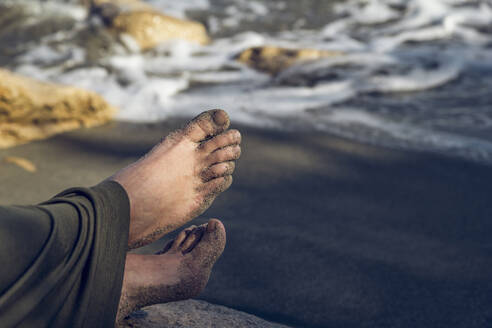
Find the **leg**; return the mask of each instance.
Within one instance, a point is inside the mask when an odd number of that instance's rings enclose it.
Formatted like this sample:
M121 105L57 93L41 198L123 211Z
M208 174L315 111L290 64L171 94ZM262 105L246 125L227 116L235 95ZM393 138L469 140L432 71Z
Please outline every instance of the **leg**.
M225 112L216 110L202 113L185 127L172 134L138 162L122 170L106 181L92 188L73 188L38 206L24 207L0 207L0 237L3 246L0 250L0 259L14 259L1 264L12 266L0 276L0 321L4 327L29 326L71 327L88 326L113 326L120 297L127 246L143 245L180 226L205 210L219 193L231 185L235 159L240 155L240 133L234 130L227 131L229 120ZM206 227L199 227L179 236L163 254L147 257L128 255L123 294L119 308L122 316L133 308L159 302L191 297L204 287L213 264L222 251L225 243L225 234L221 224L213 221ZM24 254L25 261L14 261L26 246L35 251Z
M116 183L107 181L93 188L75 188L65 191L49 201L37 206L17 207L0 207L0 262L3 267L0 273L0 327L109 327L114 325L122 285L126 253L130 210L128 198L123 188Z
M187 299L198 295L206 285L213 265L223 251L225 244L225 229L220 221L213 219L207 224L197 227L193 226L183 231L159 253L154 255L127 254L122 292L117 317L117 323L122 321L128 314L137 309L149 305Z
M238 130L227 130L230 123L227 114L221 110L211 110L201 114L191 121L183 128L176 131L167 137L149 153L137 162L118 172L110 178L123 186L127 192L130 199L131 208L130 219L130 231L128 244L130 248L136 248L152 242L167 233L174 230L205 211L210 205L217 195L227 189L232 184L232 176L235 166L235 160L239 158L241 150L239 145L241 141L241 136Z

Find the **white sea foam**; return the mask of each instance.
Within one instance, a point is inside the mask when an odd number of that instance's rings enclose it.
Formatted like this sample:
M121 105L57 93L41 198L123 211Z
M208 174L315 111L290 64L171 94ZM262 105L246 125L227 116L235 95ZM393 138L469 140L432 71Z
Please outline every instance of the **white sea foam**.
M360 24L373 24L384 23L391 20L395 19L399 17L398 12L381 2L377 0L370 0L362 7L356 5L352 7L353 6L348 6L346 9L347 12L354 21Z
M211 108L219 107L226 108L233 114L242 112L253 119L255 115L264 113L271 117L281 117L287 115L298 114L302 114L306 109L318 107L320 103L325 104L332 104L341 102L351 98L353 95L353 89L347 84L350 82L340 82L336 83L331 83L321 84L315 87L267 87L260 84L253 84L230 86L216 86L195 91L188 94L178 94L175 106L179 112L191 113L205 103ZM214 97L207 97L210 93Z
M230 28L239 26L242 22L246 22L253 21L259 17L266 16L269 12L268 7L262 2L254 0L231 0L226 8L225 7L224 13L226 16L219 21L216 21L220 27L221 26ZM209 19L213 20L216 16L210 15Z
M38 19L49 17L57 17L62 16L69 17L77 21L81 21L87 18L87 12L84 7L80 5L68 4L57 2L50 2L26 0L3 0L1 5L14 6L19 6L23 9L26 14L30 15L31 21L32 23Z
M459 66L454 64L449 64L434 71L426 70L419 68L414 69L404 75L380 76L371 77L365 90L369 91L392 92L411 92L429 89L441 86L458 77L461 71Z
M334 8L339 17L317 30L294 29L273 35L259 32L245 31L229 37L214 40L210 45L200 46L181 41L163 44L148 53L140 53L138 47L127 46L131 51L120 51L87 67L85 60L86 48L56 42L56 47L51 45L53 40L68 42L75 32L60 32L47 37L17 58L16 71L42 79L77 85L99 92L109 101L120 108L117 119L141 122L159 120L174 115L192 115L206 108L226 107L235 121L257 125L279 125L284 119L294 117L298 121L353 138L367 140L380 144L401 145L418 148L466 153L466 149L489 154L492 163L492 149L488 142L436 130L424 125L418 126L412 125L412 119L397 113L387 114L378 108L352 107L348 108L343 104L370 93L397 94L438 89L464 76L470 68L491 70L492 52L489 46L492 42L492 5L491 1L440 0L348 0L338 3ZM235 61L234 56L244 49L269 44L291 48L303 47L341 51L345 55L296 65L273 77L253 70ZM230 0L220 16L211 11L208 18L209 28L219 30L223 25L238 28L244 23L267 18L275 6L264 1ZM210 10L212 0L190 0L186 1L148 0L155 7L176 16L185 17L188 10ZM78 20L77 30L87 24L78 6L48 2L31 10L67 15ZM465 117L479 114L463 107L458 114Z
M166 12L167 14L182 18L186 18L186 10L204 10L209 8L210 4L208 0L196 0L174 1L150 0L144 0L159 10Z
M388 146L398 146L406 148L432 150L466 158L471 158L478 161L490 162L490 157L492 153L492 142L483 140L477 138L460 136L450 133L423 128L399 122L395 122L357 109L347 108L332 111L324 117L324 121L322 124L318 119L318 126L349 138L357 139L361 141L371 141ZM361 128L372 130L372 133L361 134L354 132Z

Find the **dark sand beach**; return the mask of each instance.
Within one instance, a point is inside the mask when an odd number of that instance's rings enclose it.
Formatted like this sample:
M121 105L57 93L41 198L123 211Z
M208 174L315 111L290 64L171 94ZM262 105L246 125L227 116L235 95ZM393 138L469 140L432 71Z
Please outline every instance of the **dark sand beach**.
M300 327L485 327L492 325L492 219L492 171L490 166L433 154L393 150L364 145L317 132L290 133L235 126L243 132L243 155L238 164L233 184L195 224L209 217L217 217L224 221L228 234L228 244L201 299L249 312L269 320ZM165 123L144 125L115 123L99 128L75 131L46 140L0 151L0 157L17 156L29 159L37 166L37 172L30 173L10 163L0 163L0 204L27 204L42 201L67 187L94 185L146 152L164 135L180 124L177 119ZM145 250L158 249L164 242L158 242Z

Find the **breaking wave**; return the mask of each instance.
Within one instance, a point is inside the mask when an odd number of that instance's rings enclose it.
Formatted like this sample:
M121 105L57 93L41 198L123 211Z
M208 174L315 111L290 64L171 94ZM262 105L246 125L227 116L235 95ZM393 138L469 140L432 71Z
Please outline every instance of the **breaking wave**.
M358 140L387 146L430 150L492 163L492 57L492 2L483 0L351 0L333 3L325 12L320 11L314 25L302 17L303 7L290 16L298 16L289 30L277 31L265 22L276 17L283 17L295 1L228 1L200 0L186 1L152 0L147 2L166 12L183 18L192 14L206 24L214 40L210 45L200 46L178 41L164 44L149 52L141 53L130 40L111 43L107 53L98 54L84 35L97 24L80 6L52 1L38 3L23 1L3 1L2 6L22 6L29 17L23 24L32 24L47 17L67 17L72 21L71 29L59 30L23 44L21 51L6 64L13 70L40 79L76 85L96 91L121 109L117 119L140 122L161 120L171 116L193 115L207 108L226 108L235 121L253 125L266 125L277 128L316 128ZM274 77L253 70L233 60L236 54L250 47L263 45L340 51L344 55L292 66Z

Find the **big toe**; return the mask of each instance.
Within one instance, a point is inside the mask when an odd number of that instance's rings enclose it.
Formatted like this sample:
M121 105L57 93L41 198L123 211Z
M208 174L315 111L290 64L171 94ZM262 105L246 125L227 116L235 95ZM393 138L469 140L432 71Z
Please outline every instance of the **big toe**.
M201 239L189 253L193 259L193 262L203 268L211 268L223 252L226 242L226 234L224 226L220 220L214 219L209 220L209 221Z
M226 130L229 126L230 122L228 114L225 111L218 109L203 112L189 122L186 126L184 130L190 139L195 142L200 142L219 134Z

